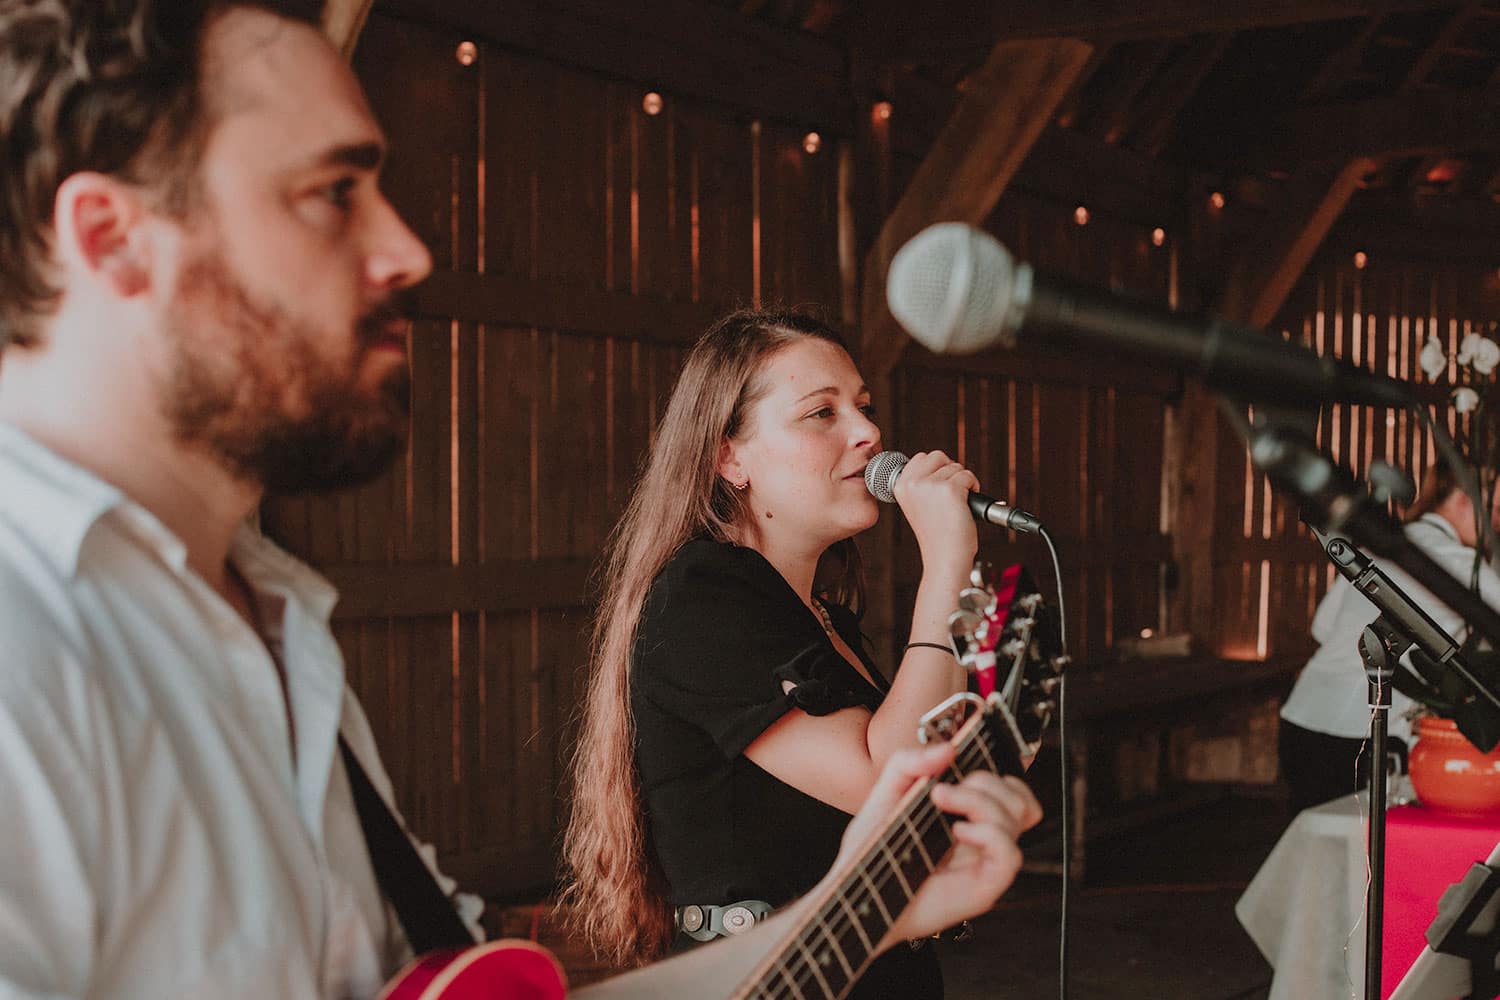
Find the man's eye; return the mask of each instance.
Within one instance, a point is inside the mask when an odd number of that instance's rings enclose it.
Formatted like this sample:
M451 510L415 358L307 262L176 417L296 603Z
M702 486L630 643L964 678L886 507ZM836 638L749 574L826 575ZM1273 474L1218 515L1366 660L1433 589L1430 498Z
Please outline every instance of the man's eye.
M346 209L350 207L355 181L353 177L345 177L325 186L321 192L324 198L331 204L341 209Z

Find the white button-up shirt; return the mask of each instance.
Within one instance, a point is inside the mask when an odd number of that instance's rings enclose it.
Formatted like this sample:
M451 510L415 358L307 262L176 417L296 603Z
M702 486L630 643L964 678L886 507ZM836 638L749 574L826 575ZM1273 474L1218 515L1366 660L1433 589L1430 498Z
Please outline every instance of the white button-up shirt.
M1315 611L1311 634L1321 645L1301 673L1282 710L1282 718L1304 729L1338 737L1359 739L1368 736L1372 712L1368 705L1368 685L1357 643L1362 631L1379 616L1380 611L1341 574ZM1458 580L1469 581L1475 549L1462 543L1452 525L1443 516L1429 512L1404 528L1407 538ZM1453 639L1461 641L1468 632L1462 618L1399 568L1383 560L1375 560L1382 570ZM1390 736L1411 741L1411 724L1406 715L1413 701L1393 690L1388 729ZM1480 594L1487 603L1500 608L1500 577L1485 563L1480 572Z
M364 716L345 684L342 658L327 622L337 594L321 577L246 526L230 556L268 618L263 628L285 667L285 694L268 646L224 600L186 565L186 547L154 517L108 484L0 423L0 997L227 998L372 997L408 953L403 933L380 897L335 739L340 729L387 802L391 791Z

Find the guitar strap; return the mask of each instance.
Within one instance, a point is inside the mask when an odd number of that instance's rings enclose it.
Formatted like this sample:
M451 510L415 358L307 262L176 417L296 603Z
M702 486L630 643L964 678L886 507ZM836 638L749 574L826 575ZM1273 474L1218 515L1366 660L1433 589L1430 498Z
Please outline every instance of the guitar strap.
M438 884L431 870L423 861L406 833L372 783L341 733L339 745L372 864L381 891L394 909L415 953L419 955L435 950L471 947L477 942L458 915L451 900Z

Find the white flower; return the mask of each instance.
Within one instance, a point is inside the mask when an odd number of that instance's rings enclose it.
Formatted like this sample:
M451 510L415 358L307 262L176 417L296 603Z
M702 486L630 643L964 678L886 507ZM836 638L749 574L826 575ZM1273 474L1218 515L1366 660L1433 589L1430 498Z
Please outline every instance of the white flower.
M1459 387L1452 392L1452 399L1454 408L1457 413L1462 414L1475 410L1479 403L1479 395L1474 389L1467 387Z
M1448 362L1441 343L1435 334L1430 336L1419 356L1419 365L1430 379L1435 379L1446 370Z
M1457 363L1461 366L1469 366L1473 361L1480 343L1483 338L1478 334L1470 332L1463 337L1457 357Z
M1472 363L1473 370L1482 375L1490 375L1500 363L1500 345L1488 338L1480 337L1476 346Z

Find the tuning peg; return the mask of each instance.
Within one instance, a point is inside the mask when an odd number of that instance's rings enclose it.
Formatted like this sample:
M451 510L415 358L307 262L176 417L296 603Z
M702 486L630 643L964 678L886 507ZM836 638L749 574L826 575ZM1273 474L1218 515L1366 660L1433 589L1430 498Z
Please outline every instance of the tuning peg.
M949 633L956 638L968 641L972 641L986 620L976 611L965 608L961 608L949 615L948 622Z
M1040 700L1033 703L1031 707L1031 711L1034 716L1040 719L1048 719L1052 715L1056 708L1056 702L1049 700Z
M958 600L959 608L981 615L987 615L993 612L996 606L996 597L989 591L980 587L968 587L961 591Z
M991 574L991 567L989 563L976 559L970 573L970 580L972 587L984 589Z

